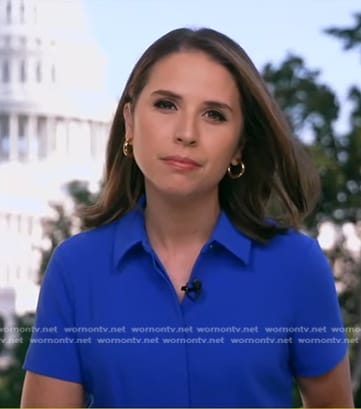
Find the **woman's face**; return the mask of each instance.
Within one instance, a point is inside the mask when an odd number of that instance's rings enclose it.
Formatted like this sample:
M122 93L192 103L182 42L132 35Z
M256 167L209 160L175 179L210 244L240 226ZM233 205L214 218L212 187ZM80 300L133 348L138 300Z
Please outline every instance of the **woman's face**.
M239 92L232 76L224 67L211 59L206 53L194 51L172 53L154 65L147 83L139 96L133 113L128 103L123 110L126 123L126 138L133 146L134 159L144 175L146 192L155 191L187 198L198 195L218 194L218 184L225 174L229 165L238 163L240 159L240 138L243 122Z

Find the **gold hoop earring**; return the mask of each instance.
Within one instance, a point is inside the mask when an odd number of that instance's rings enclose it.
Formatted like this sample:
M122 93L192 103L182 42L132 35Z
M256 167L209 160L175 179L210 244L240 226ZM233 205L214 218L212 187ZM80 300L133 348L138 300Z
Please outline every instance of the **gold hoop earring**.
M232 165L230 165L227 169L228 176L232 179L237 179L241 177L245 172L245 165L243 161L241 161L238 165L234 166L233 165L233 169L236 168L240 167L240 170L236 173L232 170Z
M125 139L123 146L123 153L125 157L132 158L133 156L133 152L132 145L126 140Z

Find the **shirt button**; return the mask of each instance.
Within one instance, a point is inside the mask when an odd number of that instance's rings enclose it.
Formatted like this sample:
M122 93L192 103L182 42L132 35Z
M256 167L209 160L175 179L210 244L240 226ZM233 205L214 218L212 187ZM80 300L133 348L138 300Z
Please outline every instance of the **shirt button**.
M214 246L212 245L214 244L210 244L209 247L210 250L212 250Z

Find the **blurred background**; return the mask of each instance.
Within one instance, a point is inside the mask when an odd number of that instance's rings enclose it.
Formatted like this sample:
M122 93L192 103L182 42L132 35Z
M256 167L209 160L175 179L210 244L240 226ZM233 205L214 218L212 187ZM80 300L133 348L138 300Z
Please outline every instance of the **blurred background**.
M182 26L208 26L223 32L241 44L253 60L284 111L296 135L305 145L317 164L322 180L322 200L304 226L304 232L318 238L332 265L350 347L353 386L356 406L361 406L361 5L360 0L304 0L300 2L285 0L224 0L220 2L212 0L0 0L0 407L18 407L24 373L21 367L30 336L41 279L51 252L59 242L82 229L82 220L75 215L75 210L96 200L101 180L108 132L116 104L132 67L148 45L167 31ZM301 403L295 393L295 407Z

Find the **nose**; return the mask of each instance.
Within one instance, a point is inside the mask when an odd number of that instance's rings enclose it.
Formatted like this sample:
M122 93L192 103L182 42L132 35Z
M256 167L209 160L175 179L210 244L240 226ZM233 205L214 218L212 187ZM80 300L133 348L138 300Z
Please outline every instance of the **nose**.
M190 113L185 112L179 116L177 124L175 131L175 142L180 143L186 145L193 146L198 143L198 133L196 117L195 115Z

